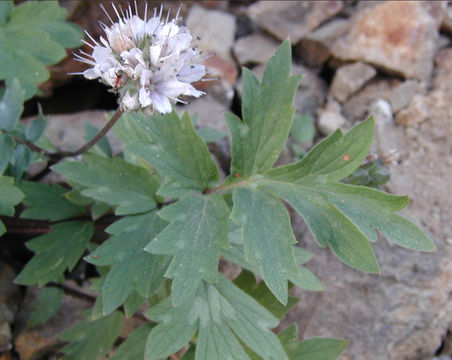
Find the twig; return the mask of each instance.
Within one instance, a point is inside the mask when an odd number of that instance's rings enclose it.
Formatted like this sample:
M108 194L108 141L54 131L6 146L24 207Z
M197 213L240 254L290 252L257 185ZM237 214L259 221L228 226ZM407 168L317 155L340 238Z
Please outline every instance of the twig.
M49 159L48 165L38 174L33 177L38 178L44 174L48 173L48 169L54 164L62 159L66 157L76 156L82 154L92 148L98 141L102 139L115 124L123 113L122 109L118 109L111 119L108 122L99 132L95 137L78 149L74 151L62 151L53 153L46 150L30 142L14 136L14 140L18 143L24 145L28 147L32 150L48 157Z

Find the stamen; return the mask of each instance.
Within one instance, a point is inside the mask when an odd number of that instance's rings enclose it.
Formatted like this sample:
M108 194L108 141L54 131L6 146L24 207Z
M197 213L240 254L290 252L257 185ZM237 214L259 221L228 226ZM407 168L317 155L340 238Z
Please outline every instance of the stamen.
M106 24L99 20L97 21L99 25L102 29L105 33L106 31L106 30L108 27Z
M137 17L138 16L139 18L138 7L137 9L137 4L136 0L134 0L135 13Z
M80 53L86 56L93 58L93 56L87 53L82 50L79 50Z
M124 18L127 18L124 13L122 7L121 3L120 5L119 3L120 14L121 12L122 18L126 19ZM127 11L126 9L126 13L127 15Z
M198 81L203 82L205 82L218 81L222 79L219 77L215 78L204 78Z
M179 17L180 12L183 5L181 4L180 4L177 11L175 18L175 21L177 21Z
M74 61L79 61L77 62L85 63L89 65L92 65L93 66L97 64L95 62L83 59L75 58Z
M84 31L88 37L92 40L95 45L100 46L98 42L86 31L88 30L84 30Z
M84 72L72 72L70 73L66 73L69 75L84 75Z
M100 7L104 12L112 24L113 26L114 22L108 13L103 5L103 4L100 3L99 5Z
M161 5L160 8L159 16L158 17L160 21L161 17L163 9L163 5Z
M80 41L85 44L92 48L93 50L94 48L95 47L86 41L82 39Z
M144 17L144 21L146 24L147 20L147 16L148 6L147 0L145 4Z
M129 12L129 19L131 19L133 15L132 9L130 4L130 2L128 6Z
M118 21L121 22L121 18L113 2L111 4L113 9L114 9L115 12L118 18Z
M165 24L167 24L169 20L169 17L171 12L171 8L170 8L167 13L167 18L166 16Z

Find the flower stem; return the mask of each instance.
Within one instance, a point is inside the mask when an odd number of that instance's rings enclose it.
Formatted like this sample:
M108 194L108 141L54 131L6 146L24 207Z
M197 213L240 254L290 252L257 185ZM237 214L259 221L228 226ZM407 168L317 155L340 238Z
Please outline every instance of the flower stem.
M41 172L44 174L48 173L48 168L62 159L67 157L76 156L82 154L92 148L96 143L102 139L115 124L123 113L122 109L118 109L111 119L108 122L96 135L95 137L78 149L74 151L62 151L53 153L46 150L40 147L29 141L23 140L14 136L14 140L18 143L24 145L28 147L32 150L46 156L49 159L47 167ZM40 177L41 173L34 176L36 177Z
M96 143L102 139L115 124L122 114L124 112L119 108L109 121L94 138L78 149L74 151L65 151L52 154L54 158L55 156L59 160L66 157L75 156L82 154L92 148Z

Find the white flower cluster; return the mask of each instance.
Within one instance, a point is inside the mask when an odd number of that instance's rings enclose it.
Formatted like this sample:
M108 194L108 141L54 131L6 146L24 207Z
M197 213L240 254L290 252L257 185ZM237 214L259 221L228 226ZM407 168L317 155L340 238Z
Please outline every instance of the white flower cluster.
M175 18L169 21L169 12L166 20L162 20L162 6L158 15L155 8L153 18L146 20L147 4L145 9L144 20L139 17L136 1L134 15L130 6L124 12L121 7L119 12L112 2L112 6L119 20L115 23L101 4L101 6L111 22L111 26L100 23L106 35L106 39L100 36L100 43L95 40L86 32L94 44L86 42L93 50L91 55L80 50L81 55L75 54L77 60L88 64L93 67L81 73L88 79L97 79L113 88L120 94L119 103L122 110L133 110L144 109L150 112L168 113L172 111L172 105L176 102L184 102L178 96L185 95L198 97L205 93L195 89L190 83L200 80L207 74L204 66L200 64L200 54L196 47L191 47L192 36L186 27L178 25L178 12Z

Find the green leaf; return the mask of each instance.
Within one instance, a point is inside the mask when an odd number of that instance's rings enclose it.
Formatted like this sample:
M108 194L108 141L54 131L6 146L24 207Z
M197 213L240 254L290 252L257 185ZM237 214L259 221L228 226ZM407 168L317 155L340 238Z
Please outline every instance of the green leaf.
M14 216L14 209L15 205L19 204L25 195L18 189L19 188L14 187L14 179L10 177L0 176L0 214L8 216Z
M12 174L18 183L21 178L23 174L27 171L31 163L32 159L32 152L29 148L24 145L19 144L15 148L13 156L13 160L10 166L10 170L11 176Z
M274 315L277 319L282 319L287 312L297 303L299 299L294 297L289 297L288 300L287 305L283 305L278 301L275 298L262 281L257 284L255 275L249 271L243 270L238 277L234 280L234 284L251 296Z
M264 172L270 169L277 159L286 141L291 127L294 110L292 106L293 98L301 77L297 75L289 77L291 62L291 45L287 39L269 61L264 73L261 85L257 79L248 69L243 69L242 121L233 114L225 114L230 128L232 139L232 159L231 172L233 176L239 174L243 179L251 175Z
M48 79L50 74L45 66L55 64L67 55L63 47L76 47L80 45L81 32L76 25L65 23L66 11L55 1L36 2L29 1L11 9L10 6L4 6L2 10L10 13L0 15L0 40L0 62L2 66L0 70L0 79L5 79L8 87L12 85L14 77L18 79L25 90L25 99L31 98L37 92L37 84Z
M13 282L23 285L31 285L36 284L42 286L51 281L56 279L63 274L66 269L72 270L82 255L87 245L93 234L94 228L91 222L72 221L55 224L52 231L46 234L33 239L26 244L28 248L36 253Z
M21 218L37 219L57 221L85 214L86 212L85 208L77 205L70 201L65 196L68 190L56 184L48 185L36 182L22 181L19 187L25 195L24 204L27 208L21 214Z
M7 131L12 131L16 128L19 119L23 111L24 94L24 90L18 80L15 77L11 82L10 86L8 86L0 104L0 129ZM1 47L1 29L0 27L0 49ZM0 78L1 76L1 70L2 66L0 69ZM2 56L0 52L0 60Z
M268 193L248 188L239 188L234 191L233 196L234 207L231 216L233 220L243 225L242 234L246 261L258 268L266 284L279 301L286 305L288 288L287 281L287 274L293 271L298 272L291 244L296 242L287 211L278 198Z
M204 128L200 128L196 131L198 135L199 136L207 143L214 143L227 136L227 133L208 127L202 127Z
M1 220L0 221L0 236L1 236L6 232L6 228Z
M123 322L123 315L119 312L115 312L107 316L93 321L83 321L60 334L59 338L70 343L63 348L62 352L66 354L62 359L65 360L76 360L99 359L104 358L107 353L113 345L115 340L119 336Z
M137 292L133 290L129 295L125 301L124 304L124 311L125 315L127 318L131 318L144 302L146 299Z
M227 220L230 210L220 194L213 194L205 197L197 194L185 196L175 203L162 209L158 214L163 218L171 223L146 246L145 250L155 254L169 254L174 255L165 276L173 279L172 288L173 306L179 305L193 297L197 290L202 279L212 283L218 280L218 263L221 249L229 247L227 236Z
M344 262L350 266L357 269L372 273L379 273L380 269L372 248L368 240L362 232L356 227L354 223L319 193L314 186L307 186L273 181L269 181L264 187L269 191L282 198L286 201L304 218L314 235L320 246L325 246L329 244L336 255Z
M327 338L313 338L297 342L298 335L297 334L297 330L295 325L292 325L277 335L283 345L288 355L291 360L334 360L338 358L348 345L348 342L339 339Z
M294 117L293 123L290 131L290 135L297 141L302 144L307 144L311 143L314 139L316 132L314 123L314 119L310 115L306 114L296 114Z
M150 333L146 347L146 360L161 359L175 352L187 343L199 328L196 350L196 360L249 359L236 337L236 336L265 360L287 360L288 358L274 333L268 330L278 325L278 320L269 312L252 298L223 277L221 276L218 283L212 285L204 282L200 286L194 299L177 307L173 307L169 298L146 312L149 318L160 323Z
M112 149L109 142L108 137L104 136L97 142L95 146L91 151L95 151L98 147L99 151L98 155L105 155L108 157L112 157ZM99 133L100 129L90 123L86 122L84 125L85 131L86 132L85 141L88 142L91 140Z
M157 180L151 171L128 163L119 158L108 158L92 154L85 154L83 158L83 162L67 161L58 164L52 167L52 169L63 174L69 180L76 182L87 187L81 194L117 207L115 211L117 215L125 215L145 212L156 208L155 197L155 193L159 185Z
M159 218L155 211L141 215L124 217L113 224L106 231L114 235L84 259L97 266L113 265L102 286L103 302L103 315L109 314L124 302L134 289L143 297L146 298L154 293L160 286L164 280L163 275L167 267L168 257L151 254L142 249L159 233L165 228L166 222Z
M14 152L15 143L11 136L7 134L0 134L0 177L3 172L4 172L13 156Z
M145 347L148 335L152 329L155 325L148 323L134 330L122 344L118 348L115 353L109 360L142 360L144 357Z
M311 291L320 291L324 290L323 286L317 277L309 270L305 267L300 265L306 262L306 252L298 247L293 247L293 249L298 267L296 268L291 267L285 277L292 283L301 288ZM247 270L251 271L261 277L263 277L259 268L250 264L245 258L243 247L240 245L234 244L231 248L223 251L223 255L227 260L232 262Z
M10 13L14 7L14 2L12 1L1 1L0 4L0 25L3 25L8 19L8 17Z
M292 182L299 182L309 175L321 176L325 177L324 181L334 181L343 179L354 171L362 162L368 154L373 138L375 122L372 116L369 119L356 126L344 136L338 129L327 138L316 146L301 160L293 164L281 166L271 170L267 174L270 178L281 181Z
M62 289L54 288L44 288L40 293L38 297L30 304L32 311L29 318L27 322L27 326L31 327L39 324L44 323L48 320L57 312L61 305L63 298L64 292Z
M180 119L174 110L172 113L164 115L156 115L151 117L140 113L136 113L136 121L153 141L132 143L126 146L126 149L135 155L142 158L152 166L160 173L181 184L185 188L201 191L217 182L218 178L218 171L213 161L206 145L196 133L189 116L185 113Z
M326 184L318 187L329 201L355 224L370 240L377 241L377 230L384 234L387 239L400 246L410 249L420 251L434 251L435 247L431 239L420 229L408 220L399 215L392 213L406 208L409 199L405 196L396 196L384 193L380 191L360 186L354 186L337 183L335 184Z
M28 141L35 142L41 137L44 132L47 123L47 119L44 116L41 105L38 103L39 114L38 118L37 118L31 122L31 124L27 127L25 132L25 136Z

